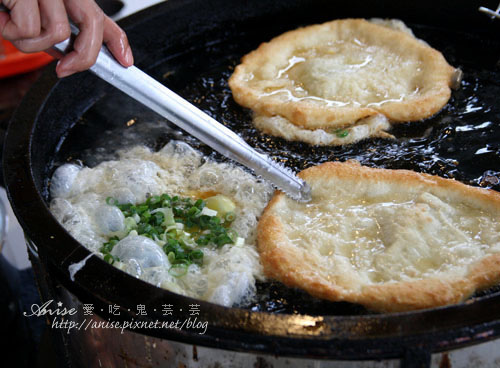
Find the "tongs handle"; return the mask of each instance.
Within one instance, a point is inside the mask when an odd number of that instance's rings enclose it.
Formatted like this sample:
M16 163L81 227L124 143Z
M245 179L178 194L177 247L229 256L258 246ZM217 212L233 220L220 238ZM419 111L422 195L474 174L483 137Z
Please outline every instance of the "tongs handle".
M236 134L196 107L176 94L136 67L124 67L117 62L105 45L103 45L98 55L96 62L90 69L93 73L175 124L187 132L223 155L236 161L243 165L252 169L259 175L267 179L280 189L293 198L300 201L309 201L311 197L309 186L303 181L295 176L294 173L273 161L268 157L257 152ZM70 23L72 36L66 40L54 45L49 53L58 59L71 50L74 37L78 35L79 31L78 27ZM7 9L0 4L0 10Z
M89 69L98 76L167 119L187 132L223 155L236 161L243 165L252 169L259 175L265 178L296 200L303 201L310 201L310 187L290 171L279 165L266 156L257 152L235 133L181 97L176 94L136 67L125 68L118 63L107 49L103 46L94 65ZM59 50L66 49L66 45L61 43L55 46Z

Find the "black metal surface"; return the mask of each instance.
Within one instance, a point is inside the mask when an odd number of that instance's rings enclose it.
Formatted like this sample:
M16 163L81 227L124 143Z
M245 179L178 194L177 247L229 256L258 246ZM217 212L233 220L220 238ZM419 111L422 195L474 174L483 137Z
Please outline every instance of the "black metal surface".
M19 104L26 93L39 76L40 74L40 69L32 72L7 78L0 79L0 160L8 124L16 108ZM3 171L0 169L0 185L3 186Z
M418 348L410 348L405 351L401 364L400 368L425 368L430 367L431 355L429 351L424 349L420 349Z
M23 296L24 288L22 282L26 280L20 278L25 275L14 267L0 253L0 310L2 318L2 332L3 342L0 347L0 353L2 353L5 359L3 364L22 367L32 366L35 361L34 356L36 351L35 338L33 337L28 325L29 321L24 318L22 314L23 310Z
M474 139L460 134L456 127L477 126L489 119L498 125L500 112L495 105L499 91L497 59L500 49L497 37L499 27L477 12L477 3L442 1L405 4L404 11L397 1L369 2L355 1L348 4L324 1L234 1L229 8L225 1L169 1L122 22L129 35L137 64L242 134L253 145L272 153L291 167L300 168L329 159L355 157L365 163L390 167L408 167L445 176L453 176L470 183L494 186L482 179L486 172L499 172L498 129L471 129L479 135ZM260 351L283 355L349 359L401 357L414 345L425 351L440 351L488 340L500 334L500 294L496 291L488 292L464 304L416 312L393 314L375 314L345 303L318 302L293 290L285 299L279 286L276 297L265 298L249 309L226 308L180 296L142 282L92 256L73 282L69 279L68 266L85 258L90 253L72 238L49 213L47 206L47 183L54 166L67 159L80 159L88 161L98 147L109 146L113 129L122 129L130 118L139 118L133 129L156 117L86 72L57 82L53 70L44 74L18 110L8 134L4 152L5 178L10 197L19 220L46 260L49 273L84 302L104 306L111 303L122 306L121 320L166 320L160 312L142 316L133 313L137 304L159 309L167 301L184 309L175 317L186 318L190 303L200 303L200 318L210 323L206 335L173 330L149 330L143 332L160 337L203 345L243 351ZM410 125L397 128L398 141L394 143L381 140L331 150L310 148L299 144L288 144L256 135L250 126L248 113L233 103L224 82L237 58L272 36L294 27L347 16L364 17L397 17L416 25L423 38L430 35L454 65L463 67L466 72L465 82L443 113L419 126ZM173 129L152 137L148 144L155 146L173 137L184 139L206 151L192 139ZM480 103L488 102L491 109L475 110L474 119L462 112L467 106L484 107L467 98L478 98ZM420 147L434 144L430 157L437 155L440 160L422 165L427 160ZM478 147L488 147L488 159L469 155ZM450 148L457 148L471 162L456 158ZM379 152L388 152L382 163Z
M96 0L97 5L101 8L106 15L111 16L115 15L117 13L123 8L124 4L122 1L118 0Z

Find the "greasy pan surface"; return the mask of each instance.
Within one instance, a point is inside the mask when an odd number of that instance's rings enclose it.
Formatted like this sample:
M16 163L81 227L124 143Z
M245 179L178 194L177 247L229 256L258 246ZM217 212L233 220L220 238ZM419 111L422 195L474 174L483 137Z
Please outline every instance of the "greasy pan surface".
M123 22L134 47L137 65L242 135L247 142L296 170L326 161L354 159L371 166L408 169L455 178L472 185L480 185L499 190L500 154L500 80L498 27L476 11L477 6L466 2L424 2L402 12L397 2L353 2L347 6L325 1L248 2L244 1L227 2L169 1ZM318 148L257 134L251 123L250 113L234 103L226 82L240 57L271 37L299 26L345 17L373 17L398 17L409 24L417 35L442 52L450 63L464 70L464 82L441 113L424 122L399 126L393 132L397 140L370 140L346 147ZM4 161L6 184L17 215L28 235L32 238L55 277L85 302L97 305L116 304L123 308L121 319L165 320L160 307L167 302L185 310L174 317L183 319L194 300L159 289L133 278L92 256L71 283L67 266L85 258L89 253L66 233L48 211L48 179L56 166L69 160L80 160L91 166L101 159L111 157L116 148L140 141L156 149L171 139L181 139L219 160L224 159L174 127L156 123L160 118L87 73L56 82L53 71L49 69L26 98L15 117L5 142ZM200 301L200 319L209 321L206 335L173 330L148 330L143 332L171 339L230 349L264 351L279 354L353 359L398 356L408 347L415 346L433 350L442 350L495 337L500 333L500 294L494 289L482 293L464 304L431 310L397 314L375 314L355 305L317 300L300 291L287 289L277 284L262 284L258 286L260 300L244 309L220 307ZM137 303L159 311L146 316L135 316ZM129 129L125 123L131 119L137 121Z

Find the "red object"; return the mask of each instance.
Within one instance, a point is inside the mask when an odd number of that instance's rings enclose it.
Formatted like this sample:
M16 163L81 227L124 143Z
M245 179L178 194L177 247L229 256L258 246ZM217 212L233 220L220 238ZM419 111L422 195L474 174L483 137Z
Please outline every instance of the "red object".
M32 71L37 69L51 62L54 58L44 52L26 54L16 49L12 43L0 38L0 78L3 78Z

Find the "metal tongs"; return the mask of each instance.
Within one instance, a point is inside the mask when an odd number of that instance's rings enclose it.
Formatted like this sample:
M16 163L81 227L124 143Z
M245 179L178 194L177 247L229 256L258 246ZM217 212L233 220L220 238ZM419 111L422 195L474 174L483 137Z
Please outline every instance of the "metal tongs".
M481 6L478 10L486 14L490 15L492 19L496 19L495 18L499 19L500 17L500 2L496 10L494 10Z
M103 45L98 55L96 63L90 68L91 72L170 121L223 155L253 170L257 174L268 180L286 194L297 201L306 202L311 199L311 191L309 186L289 169L271 159L267 156L259 153L251 147L239 136L196 107L161 84L135 66L125 68L116 61L105 45ZM79 34L79 30L75 25L71 24L72 37L55 45L48 52L58 59L71 50L74 37ZM9 11L9 10L0 4L0 11Z

